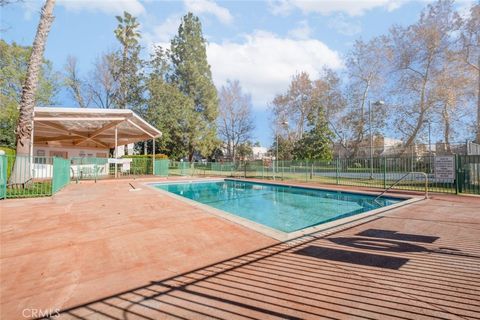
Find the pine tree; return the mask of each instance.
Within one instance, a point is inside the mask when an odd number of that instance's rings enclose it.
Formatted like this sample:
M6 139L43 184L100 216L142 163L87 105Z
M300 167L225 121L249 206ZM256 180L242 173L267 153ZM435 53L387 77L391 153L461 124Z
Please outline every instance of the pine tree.
M332 143L334 137L334 133L330 130L328 122L325 115L325 108L319 100L314 105L310 113L307 117L309 130L303 134L301 139L296 142L293 149L293 155L294 159L303 160L330 160L333 158Z
M211 70L207 60L206 49L206 41L203 36L201 24L198 17L194 16L191 12L183 17L178 30L178 33L171 42L171 57L173 68L172 81L182 93L194 101L192 108L186 111L189 125L185 128L186 132L188 155L190 162L196 152L204 155L209 155L215 148L218 143L216 136L216 128L215 123L218 113L218 103L217 92L212 80Z
M147 100L146 107L145 117L148 121L162 132L162 138L158 139L156 144L157 152L166 154L173 159L179 159L188 156L188 145L187 145L190 123L189 119L192 113L188 111L193 109L193 100L182 93L174 84L167 81L170 73L170 64L168 58L168 51L166 52L160 47L156 47L149 64L151 71L148 78L147 85L149 96Z
M293 152L294 158L300 160L330 160L333 158L332 147L332 140L334 136L331 130L329 129L326 121L319 121L308 131L304 133L301 139L296 142Z

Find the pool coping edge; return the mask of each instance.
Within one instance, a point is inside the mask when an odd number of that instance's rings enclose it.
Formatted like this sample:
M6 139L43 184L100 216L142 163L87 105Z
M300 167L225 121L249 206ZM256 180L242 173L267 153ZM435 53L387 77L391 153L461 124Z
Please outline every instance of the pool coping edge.
M423 197L401 195L387 196L391 198L396 198L405 199L404 201L351 216L309 227L288 233L280 231L270 227L261 224L219 209L210 206L175 194L155 187L153 185L160 184L182 183L193 182L209 182L229 180L232 181L242 181L249 182L250 180L225 178L208 178L204 179L187 179L179 181L169 181L153 182L143 183L148 187L162 194L184 202L214 215L252 230L279 241L289 241L304 236L326 231L334 228L345 227L356 222L362 221L377 215L388 212L400 207L424 200ZM310 186L307 187L299 185L291 185L291 186L309 189L313 189L344 192L348 193L374 195L378 195L372 192L355 191L336 189L334 190L320 187ZM289 186L286 184L265 182L265 184L284 186Z

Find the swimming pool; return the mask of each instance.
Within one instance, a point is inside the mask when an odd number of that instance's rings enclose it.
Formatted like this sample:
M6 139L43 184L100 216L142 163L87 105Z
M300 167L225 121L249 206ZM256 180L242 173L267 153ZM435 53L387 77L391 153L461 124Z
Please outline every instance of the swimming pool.
M154 184L154 187L249 220L285 233L289 233L314 226L363 213L380 208L396 204L405 200L400 198L382 197L375 201L375 196L371 195L309 188L225 179L218 181L167 183Z

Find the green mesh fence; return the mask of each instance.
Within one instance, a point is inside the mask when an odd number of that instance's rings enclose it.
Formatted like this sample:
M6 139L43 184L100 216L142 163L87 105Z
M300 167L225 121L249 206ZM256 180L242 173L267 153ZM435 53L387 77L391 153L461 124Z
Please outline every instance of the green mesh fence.
M344 159L313 161L298 160L292 161L267 161L215 162L196 162L191 164L191 175L219 177L239 177L286 181L344 185L385 189L393 185L393 189L423 191L425 187L425 174L428 178L428 188L429 192L480 194L480 156L475 155L463 156L443 156L452 163L449 169L435 163L440 157L429 156L419 157L387 157ZM441 172L446 169L450 172L446 174Z
M180 175L181 176L188 176L193 174L194 172L194 163L192 163L185 161L170 161L169 164L169 175L176 176Z
M55 157L53 160L53 170L52 189L52 193L56 193L68 184L70 180L70 161L62 158Z
M189 175L190 171L190 162L181 162L179 163L180 173L182 176Z
M71 159L71 169L72 179L77 180L95 180L110 176L109 165L107 158L81 157L75 157Z
M457 192L461 193L480 194L480 155L467 155L463 156L458 156L456 164L457 174Z
M168 176L233 177L242 177L259 179L369 187L384 189L394 184L396 189L423 191L425 182L423 174L408 174L412 172L420 172L428 175L428 189L432 192L480 194L480 156L448 156L451 164L450 175L441 172L441 167L436 164L440 157L378 157L374 158L338 159L323 161L251 161L229 162L191 162L155 159L155 172L153 172L153 158L133 158L117 166L118 177L147 175ZM68 183L68 179L93 179L114 177L114 165L105 158L76 158L68 160L45 157L15 156L5 155L0 157L0 198L14 198L48 196L56 192ZM10 179L14 171L16 175L15 179ZM396 183L401 178L400 182Z
M2 155L0 155L0 199L2 199L6 198L7 176L7 160L6 156Z
M163 176L165 177L169 175L169 160L167 159L163 159L159 160L155 160L155 170L154 174L158 176Z

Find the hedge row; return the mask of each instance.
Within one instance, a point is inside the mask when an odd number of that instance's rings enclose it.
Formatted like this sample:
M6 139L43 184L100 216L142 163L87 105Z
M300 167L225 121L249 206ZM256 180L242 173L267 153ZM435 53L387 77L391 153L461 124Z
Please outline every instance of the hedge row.
M149 155L125 155L121 157L124 158L141 159L149 159L153 158L153 155L151 154L147 154ZM155 157L155 159L159 160L162 159L168 159L168 156L164 154L156 154Z

